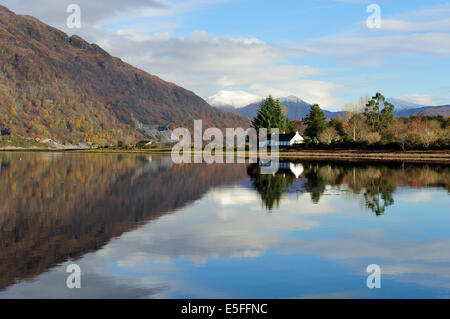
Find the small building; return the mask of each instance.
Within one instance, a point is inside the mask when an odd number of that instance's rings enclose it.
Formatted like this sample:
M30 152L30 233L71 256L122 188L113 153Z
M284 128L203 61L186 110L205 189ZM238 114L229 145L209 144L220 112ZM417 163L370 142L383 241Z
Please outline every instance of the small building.
M11 135L10 129L6 127L4 127L0 125L0 136L7 136Z
M272 136L274 136L274 134L267 136L267 139L259 142L259 147L274 146L291 146L304 143L304 140L302 136L298 132L286 134L279 134L279 136L278 141L272 141Z
M139 141L136 145L137 147L141 147L143 148L152 146L155 142L151 140L141 140L143 141Z

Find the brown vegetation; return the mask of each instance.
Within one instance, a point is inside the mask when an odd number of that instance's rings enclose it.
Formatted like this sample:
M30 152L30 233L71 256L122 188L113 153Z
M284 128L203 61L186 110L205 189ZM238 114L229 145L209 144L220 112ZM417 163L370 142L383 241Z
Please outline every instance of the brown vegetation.
M25 153L2 153L0 157L0 290L16 281L31 278L70 258L75 259L88 252L98 250L111 239L136 228L141 224L157 218L200 198L212 187L238 182L245 177L245 165L180 165L172 166L171 160L149 162L145 156L101 154Z
M111 56L95 44L90 44L76 36L69 37L64 33L43 23L32 17L16 15L0 5L0 124L8 127L13 135L21 137L34 137L51 138L61 142L79 142L88 141L100 144L128 138L136 140L140 134L136 129L136 121L150 125L155 124L192 127L194 119L203 119L205 126L223 127L249 127L249 119L230 112L224 112L210 106L194 93L135 68L117 58Z

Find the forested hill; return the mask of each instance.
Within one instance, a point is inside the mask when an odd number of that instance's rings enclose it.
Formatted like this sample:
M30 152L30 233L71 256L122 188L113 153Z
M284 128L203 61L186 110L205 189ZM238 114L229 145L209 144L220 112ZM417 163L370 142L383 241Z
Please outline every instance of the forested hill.
M225 127L248 127L249 119L231 112L225 112L212 107L194 93L142 71L110 55L97 45L88 43L79 37L68 35L29 16L17 15L0 5L0 126L8 127L13 135L24 137L34 137L51 138L64 142L92 141L96 143L113 142L123 138L138 139L142 137L137 128L146 125L163 125L192 127L194 119L203 119L204 126Z

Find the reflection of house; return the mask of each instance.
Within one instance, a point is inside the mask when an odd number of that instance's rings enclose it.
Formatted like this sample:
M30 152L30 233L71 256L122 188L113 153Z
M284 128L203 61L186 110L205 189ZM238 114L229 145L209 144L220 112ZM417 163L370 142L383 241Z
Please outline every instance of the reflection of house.
M287 134L279 134L279 137L277 142L274 138L274 134L267 136L267 140L261 140L259 143L259 147L272 146L292 146L298 144L302 144L304 141L303 137L298 132Z
M266 173L270 173L274 175L276 174L289 175L293 175L298 179L302 174L304 170L304 166L300 163L284 162L279 162L278 164L278 168L276 165L270 161L266 163L260 160L258 165L261 167L265 167L266 171ZM275 167L270 167L273 165ZM277 167L278 169L275 168Z
M297 178L299 178L302 174L304 170L304 168L302 164L298 163L299 164L293 163L288 163L290 162L286 163L280 163L280 168L278 172L279 173L283 173L283 169L284 171L285 169L286 173L291 173Z

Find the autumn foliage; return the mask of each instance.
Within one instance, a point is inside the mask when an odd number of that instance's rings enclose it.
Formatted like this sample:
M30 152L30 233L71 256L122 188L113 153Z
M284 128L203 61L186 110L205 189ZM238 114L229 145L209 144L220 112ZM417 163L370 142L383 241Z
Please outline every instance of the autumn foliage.
M69 37L64 33L41 22L33 17L16 15L0 5L0 124L8 127L13 135L21 137L32 137L51 138L60 142L93 142L98 144L127 139L137 139L141 136L136 128L138 123L150 125L164 125L192 127L194 119L203 119L204 125L210 127L248 127L250 123L248 119L237 114L221 111L210 106L194 93L135 68L117 58L111 56L96 44L91 44L76 36Z

